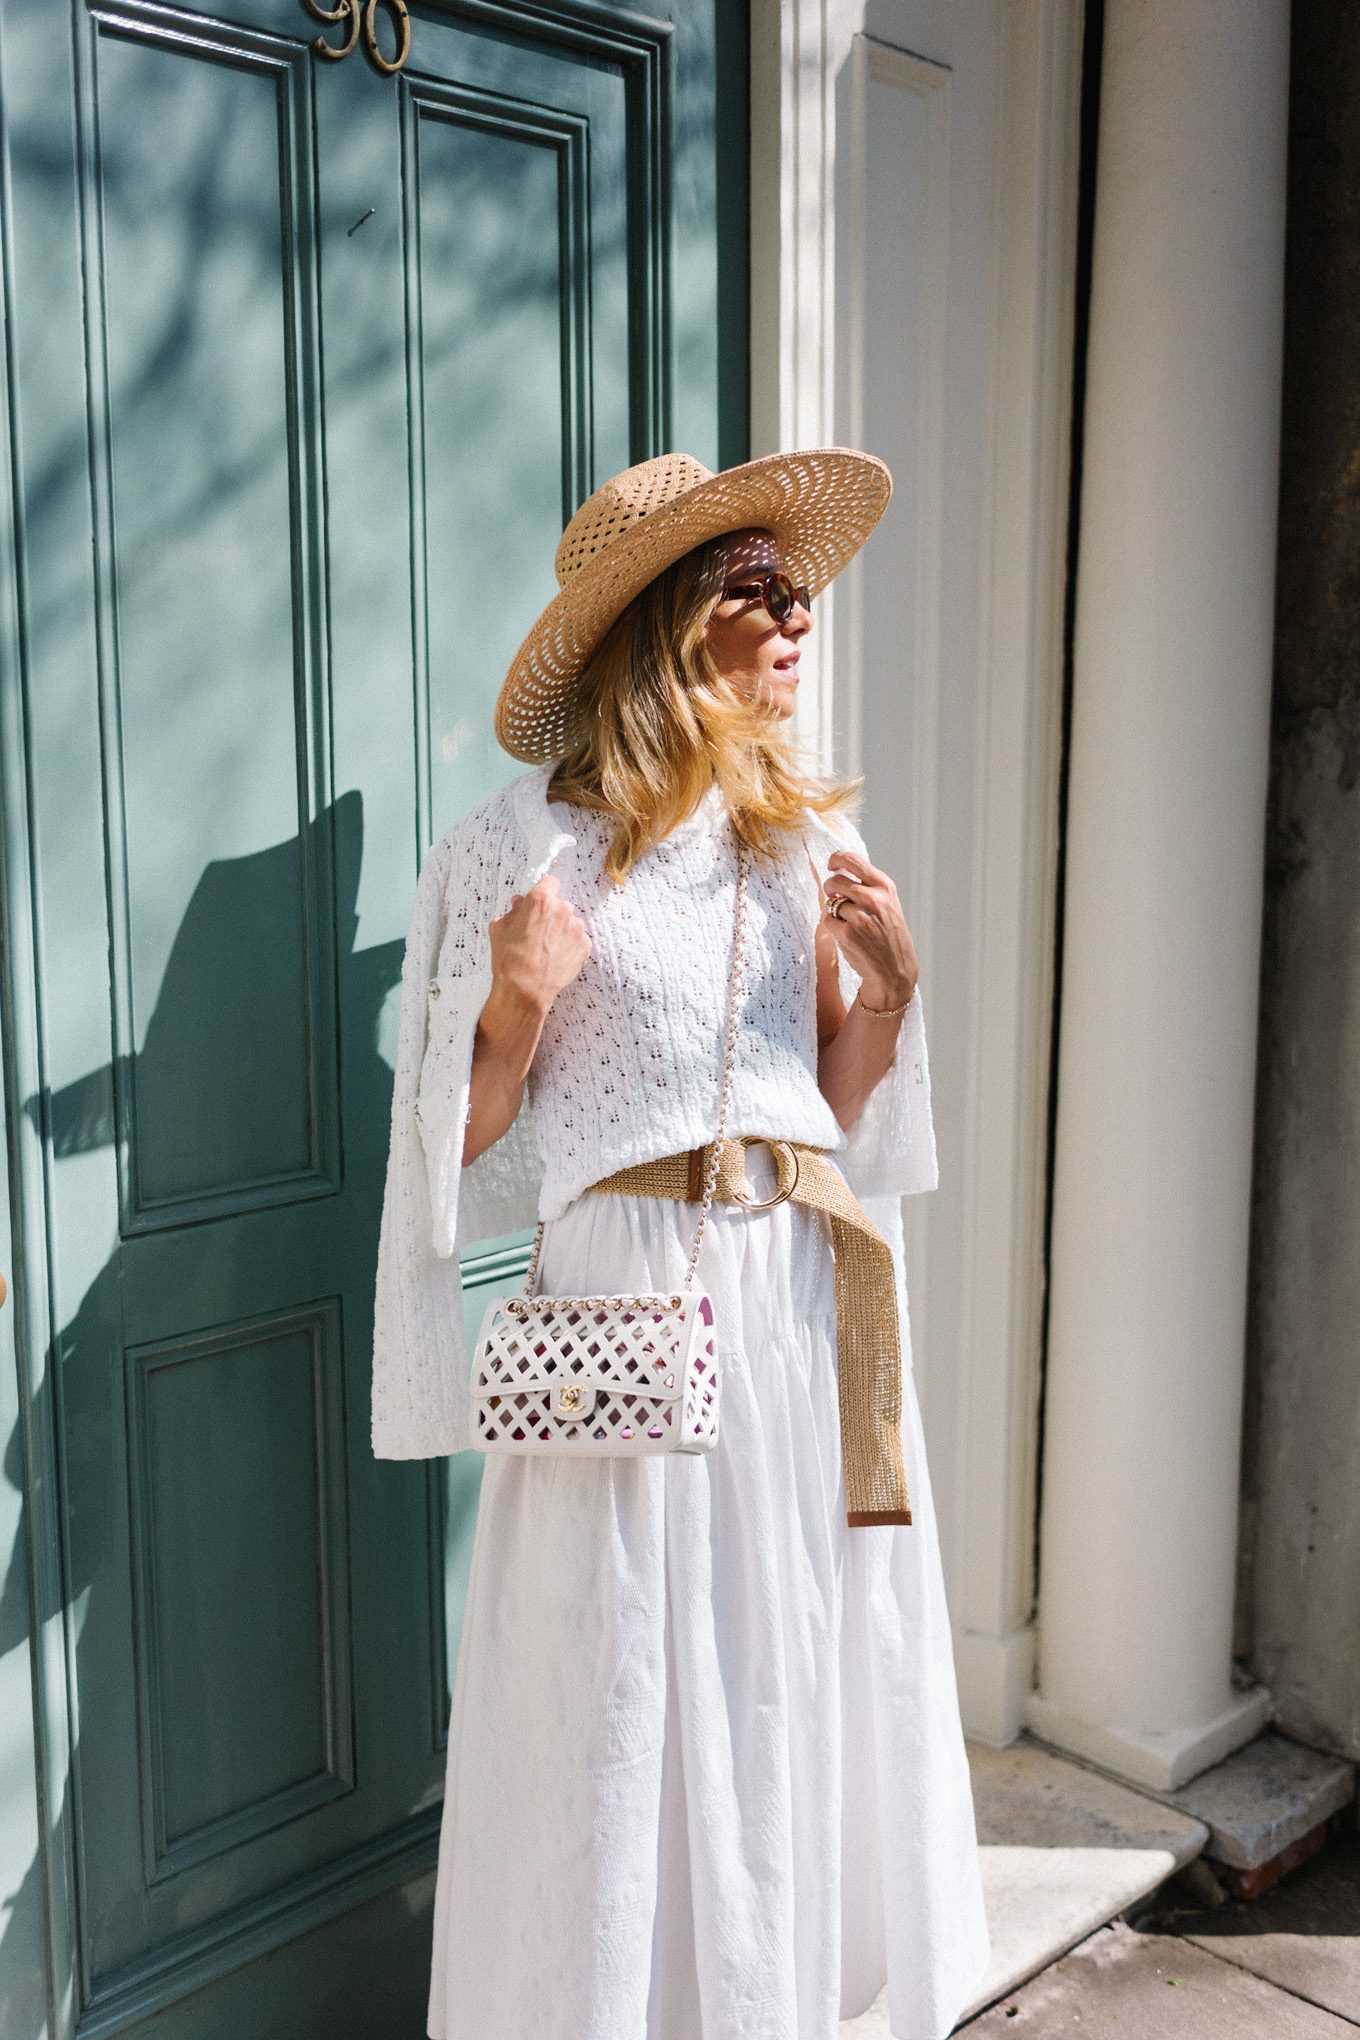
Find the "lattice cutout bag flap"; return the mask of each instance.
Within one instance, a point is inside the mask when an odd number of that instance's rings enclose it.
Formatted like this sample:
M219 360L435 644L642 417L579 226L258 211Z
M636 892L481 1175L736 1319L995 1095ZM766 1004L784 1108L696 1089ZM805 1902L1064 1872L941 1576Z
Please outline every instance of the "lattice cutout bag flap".
M532 1293L546 1225L539 1221L523 1293L492 1301L485 1312L474 1355L470 1382L474 1446L489 1451L539 1452L556 1449L583 1456L707 1450L717 1441L720 1400L713 1301L693 1280L716 1180L730 1098L744 939L748 847L739 836L734 933L717 1136L710 1147L697 1228L684 1278L674 1291L656 1294L538 1295Z
M515 1295L489 1303L480 1331L472 1388L474 1442L481 1447L531 1453L563 1448L584 1456L708 1450L717 1439L719 1406L713 1305L706 1291L677 1291L662 1295L554 1296Z

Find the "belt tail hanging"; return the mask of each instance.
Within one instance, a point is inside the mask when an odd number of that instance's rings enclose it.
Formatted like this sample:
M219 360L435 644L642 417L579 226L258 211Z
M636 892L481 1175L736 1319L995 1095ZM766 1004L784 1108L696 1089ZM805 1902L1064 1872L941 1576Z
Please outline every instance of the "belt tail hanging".
M912 1523L901 1433L901 1364L895 1282L890 1249L884 1241L880 1256L860 1230L833 1211L831 1217L837 1298L838 1374L848 1526ZM883 1331L889 1320L895 1329L890 1352Z
M848 1526L911 1525L912 1517L901 1435L902 1363L895 1269L891 1248L823 1148L775 1139L771 1150L793 1149L798 1172L788 1195L792 1201L827 1211L830 1218L835 1274L840 1422ZM693 1198L694 1173L708 1149L702 1147L619 1169L590 1188ZM745 1203L745 1147L756 1136L723 1139L713 1195L722 1201Z
M847 1523L851 1528L912 1523L912 1517L902 1444L901 1348L895 1270L891 1249L835 1166L821 1152L796 1145L801 1167L793 1197L827 1210L830 1218L835 1269L839 1393Z

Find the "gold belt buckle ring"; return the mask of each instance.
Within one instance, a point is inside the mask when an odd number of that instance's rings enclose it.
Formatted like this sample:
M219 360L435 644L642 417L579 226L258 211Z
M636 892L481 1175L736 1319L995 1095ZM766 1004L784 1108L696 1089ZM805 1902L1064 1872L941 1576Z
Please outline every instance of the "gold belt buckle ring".
M799 1165L797 1151L788 1140L779 1138L767 1139L757 1136L740 1136L743 1145L759 1144L766 1145L774 1156L778 1173L776 1191L766 1199L752 1199L739 1190L734 1193L735 1201L745 1209L754 1212L769 1210L790 1197L798 1181ZM745 1180L743 1162L743 1190Z

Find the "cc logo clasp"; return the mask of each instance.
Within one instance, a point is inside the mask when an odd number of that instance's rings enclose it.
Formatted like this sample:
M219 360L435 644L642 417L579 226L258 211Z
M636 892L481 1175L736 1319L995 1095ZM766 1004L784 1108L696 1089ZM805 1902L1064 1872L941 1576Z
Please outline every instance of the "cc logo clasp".
M744 1146L754 1144L767 1145L775 1159L777 1171L777 1185L773 1194L766 1199L755 1199L745 1195L745 1175L743 1170L742 1186L734 1193L736 1202L748 1211L763 1211L773 1208L790 1197L798 1181L799 1165L797 1151L788 1140L777 1138L767 1140L757 1136L739 1136Z
M550 1399L552 1415L570 1419L579 1419L589 1414L593 1408L597 1392L594 1386L570 1380L552 1385Z

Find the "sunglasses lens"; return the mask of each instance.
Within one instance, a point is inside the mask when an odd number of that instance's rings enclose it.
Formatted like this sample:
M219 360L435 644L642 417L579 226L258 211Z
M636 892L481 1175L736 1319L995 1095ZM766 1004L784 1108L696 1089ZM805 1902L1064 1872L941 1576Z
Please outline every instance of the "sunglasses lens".
M775 622L782 623L790 613L795 599L795 592L791 583L785 575L777 573L771 575L766 584L766 606Z
M759 599L771 617L778 625L786 620L795 604L810 609L810 591L807 585L794 586L786 574L777 570L750 583L737 583L726 586L723 591L724 598Z

